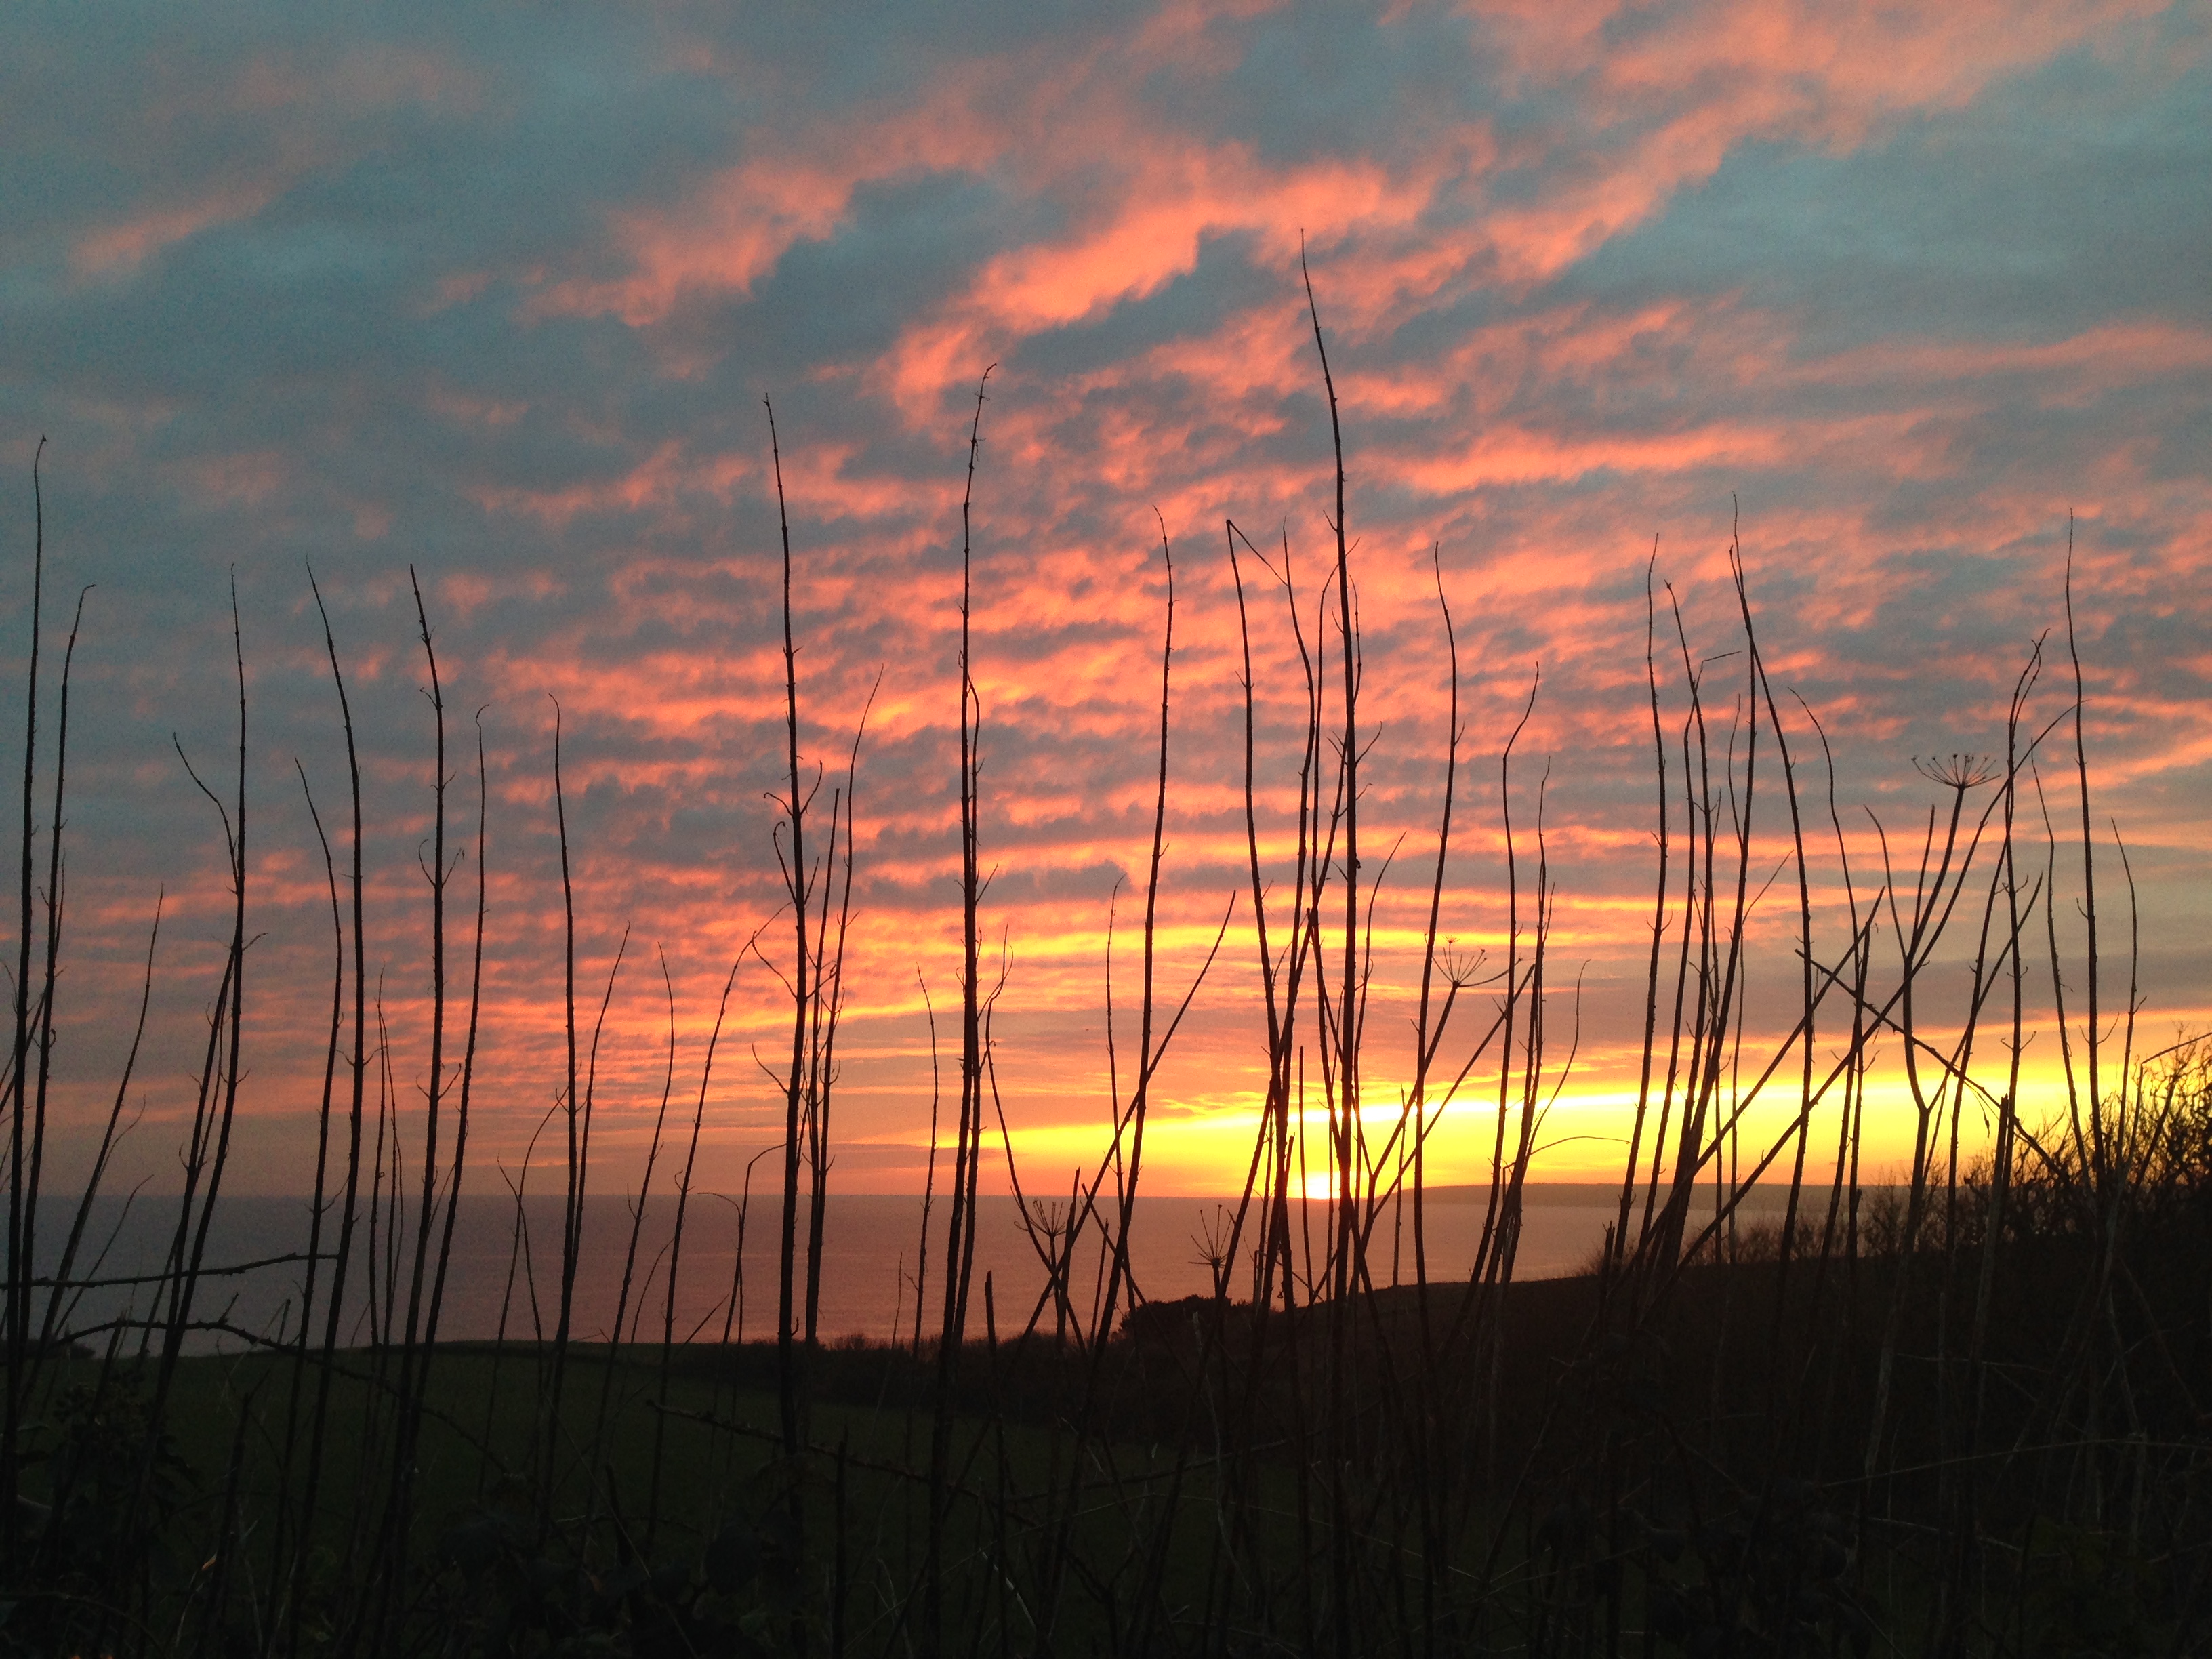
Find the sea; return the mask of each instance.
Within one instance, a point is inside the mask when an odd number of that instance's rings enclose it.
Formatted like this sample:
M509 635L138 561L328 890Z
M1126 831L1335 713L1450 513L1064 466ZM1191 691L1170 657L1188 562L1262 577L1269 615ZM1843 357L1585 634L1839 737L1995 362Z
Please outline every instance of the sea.
M574 1340L763 1340L777 1331L781 1203L755 1191L750 1200L695 1192L687 1203L679 1255L674 1195L655 1195L642 1208L613 1194L586 1196L570 1314ZM936 1331L942 1319L950 1202L940 1193L927 1212L920 1196L832 1194L824 1211L817 1330L823 1339L906 1340ZM456 1216L437 1328L441 1340L550 1338L558 1322L563 1255L559 1196L465 1195ZM223 1352L297 1336L313 1212L307 1198L222 1197L207 1227L188 1348ZM126 1352L165 1311L161 1281L179 1237L179 1199L100 1194L88 1208L76 1260L48 1329L103 1349L118 1330ZM1133 1211L1128 1259L1136 1293L1152 1302L1212 1292L1212 1260L1226 1257L1234 1230L1235 1199L1146 1195ZM383 1210L371 1228L362 1206L351 1240L339 1341L349 1346L401 1335L410 1302L426 1310L432 1293L443 1212L434 1227L419 1300L413 1284L420 1212ZM976 1337L1054 1325L1043 1260L1014 1198L985 1194L976 1200L968 1330ZM1514 1271L1521 1279L1571 1275L1590 1262L1618 1214L1618 1188L1546 1182L1528 1188ZM1490 1196L1486 1187L1432 1189L1423 1204L1425 1267L1431 1282L1464 1279L1474 1267ZM1377 1285L1415 1280L1412 1205L1385 1204L1369 1236L1369 1273ZM47 1196L38 1210L33 1325L46 1326L55 1276L78 1206ZM1327 1250L1328 1205L1293 1201L1292 1228L1301 1274ZM322 1226L313 1323L319 1339L326 1317L340 1222L333 1203ZM1074 1306L1089 1309L1101 1278L1100 1228L1091 1226L1071 1276ZM1232 1297L1252 1294L1249 1222L1228 1284ZM810 1213L803 1198L795 1215L802 1305ZM1041 1219L1062 1225L1066 1200Z

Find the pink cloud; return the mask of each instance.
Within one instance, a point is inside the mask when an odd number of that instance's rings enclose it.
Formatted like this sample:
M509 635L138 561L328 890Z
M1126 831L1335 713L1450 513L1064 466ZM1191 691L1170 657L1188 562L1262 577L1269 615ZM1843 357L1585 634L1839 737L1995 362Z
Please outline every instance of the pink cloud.
M857 1138L911 1145L925 1066L916 969L948 995L951 647L964 404L984 363L999 359L978 486L976 672L984 702L989 919L1014 951L1003 1068L1018 1135L1055 1158L1097 1133L1106 890L1146 855L1162 598L1154 506L1176 538L1179 577L1164 982L1186 983L1244 874L1238 642L1220 534L1232 514L1269 550L1286 525L1310 608L1328 553L1327 432L1294 268L1302 230L1312 254L1346 416L1373 756L1370 833L1405 842L1379 920L1376 1030L1401 1046L1444 717L1431 544L1461 628L1466 771L1445 924L1468 948L1504 949L1496 749L1539 661L1547 677L1515 781L1523 854L1547 762L1559 950L1601 981L1636 972L1650 863L1640 575L1656 531L1699 657L1739 646L1723 554L1734 489L1770 667L1815 706L1856 767L1844 786L1908 836L1926 805L1910 746L1989 742L2027 641L2057 614L2057 534L2076 505L2084 621L2192 625L2212 545L2212 493L2130 398L2187 398L2212 362L2212 334L2171 319L2112 315L2033 333L1953 326L1826 348L1811 318L1739 291L1599 296L1552 279L1711 177L1751 138L1841 155L2073 50L2106 50L2138 7L2052 5L1931 11L1714 3L1652 29L1613 4L1492 9L1482 21L1533 111L1418 111L1340 144L1212 130L1156 88L1237 68L1237 33L1206 9L1177 9L1115 42L922 63L899 95L754 123L700 175L611 208L585 241L512 269L472 255L434 285L441 325L502 277L526 289L525 320L591 319L501 337L521 357L579 331L653 365L576 396L481 362L424 379L409 396L459 458L439 477L508 562L432 578L458 690L496 702L494 1042L506 1149L548 1086L547 690L566 711L580 872L592 973L627 921L672 956L687 1054L727 961L777 901L762 802L781 697L771 487L748 342L696 326L696 315L736 316L794 248L839 236L872 185L957 173L1033 209L863 348L831 347L793 371L782 477L793 518L807 753L835 767L876 668L886 672L862 778L862 916L852 950ZM2201 769L2203 656L2115 644L2091 663L2104 783L2159 848L2204 850L2188 808L2153 805L2150 787ZM1191 1127L1178 1182L1219 1185L1218 1140L1253 1097L1250 935L1237 930L1164 1098ZM1272 581L1248 562L1262 726L1261 836L1279 879L1300 678ZM197 502L271 514L308 499L328 456L243 444L167 474ZM123 216L76 242L81 273L128 272L164 246L262 210L263 185ZM331 82L276 66L245 77L258 108L465 100L468 84L403 64ZM1242 265L1201 330L1134 327L1227 240ZM611 1078L650 1090L662 1010L646 994L619 1002ZM1629 1049L1595 1013L1569 1109L1613 1110ZM716 1099L720 1154L760 1139L757 1081L734 1062ZM313 912L319 875L293 848L264 877L271 910ZM407 615L380 646L348 647L363 681L410 686ZM420 917L421 885L401 857L377 890L394 940ZM541 427L599 463L566 482L528 464ZM763 972L740 989L738 1036L773 1036L776 994ZM1759 913L1757 948L1786 963L1793 919L1784 894ZM1825 839L1815 878L1822 938L1834 938L1844 896ZM418 1029L421 973L396 945L392 1012ZM397 491L353 529L364 540L418 528ZM362 586L363 629L405 611L404 591ZM1741 692L1735 657L1711 671L1717 725ZM1682 690L1673 641L1662 638L1671 741ZM704 48L675 52L691 73L741 72ZM1877 849L1856 819L1848 846L1863 879ZM650 411L680 391L683 424Z
M73 270L81 276L107 277L127 273L158 252L209 228L252 217L276 192L273 184L224 190L188 203L150 208L80 234L71 246L70 262Z

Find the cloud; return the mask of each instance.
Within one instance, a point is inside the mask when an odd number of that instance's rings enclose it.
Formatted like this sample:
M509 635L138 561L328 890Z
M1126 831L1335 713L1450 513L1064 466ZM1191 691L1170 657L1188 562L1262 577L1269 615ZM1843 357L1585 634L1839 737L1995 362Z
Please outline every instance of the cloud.
M1244 886L1241 646L1223 521L1278 558L1287 542L1309 641L1331 555L1330 425L1298 268L1310 262L1346 433L1377 847L1401 836L1376 992L1378 1078L1401 1059L1443 758L1447 595L1468 722L1445 927L1469 949L1507 950L1498 750L1541 665L1514 777L1519 848L1541 783L1562 950L1585 963L1583 1091L1614 1099L1637 1034L1652 828L1643 575L1656 538L1695 661L1740 645L1724 553L1738 512L1761 649L1836 742L1838 796L1908 836L1931 796L1911 758L2001 742L2007 696L2034 640L2062 620L2068 517L2103 801L2139 854L2148 984L2177 1018L2211 1008L2203 828L2212 161L2204 20L2187 6L1971 5L1916 11L1714 0L1379 11L1297 5L820 16L714 10L516 21L422 9L372 25L247 9L196 25L32 13L0 87L0 514L18 526L37 434L46 453L52 593L94 579L73 705L76 950L65 1082L73 1113L110 1087L154 891L167 883L158 1031L183 1053L223 936L216 825L169 749L219 770L233 720L228 573L237 574L248 665L258 1058L249 1103L271 1186L297 1185L319 1073L328 943L319 853L292 759L343 847L340 741L307 560L329 600L364 750L373 939L397 1046L418 1053L425 1007L428 710L407 568L421 573L447 683L453 835L474 826L474 710L489 782L487 1156L511 1156L558 1081L551 696L558 696L586 980L633 930L605 1058L609 1100L657 1099L659 949L678 989L685 1062L738 947L779 902L766 793L781 787L781 544L763 397L782 447L804 748L835 775L873 687L859 812L849 1117L855 1141L911 1146L927 1074L919 971L942 1014L957 945L951 896L961 495L969 419L989 363L972 520L988 911L1012 965L1000 1073L1018 1124L1054 1149L1097 1133L1107 913L1118 884L1125 931L1150 830L1168 535L1177 573L1164 985L1196 974L1231 894ZM1191 1128L1176 1181L1200 1185L1255 1060L1251 941L1241 913L1162 1082ZM1279 880L1304 682L1279 591L1248 554L1263 836ZM757 963L723 1060L716 1171L772 1133L754 1039L772 1043L773 980ZM177 1066L149 1085L146 1168L163 1168ZM1662 678L1679 712L1682 649L1658 591ZM1762 951L1786 961L1795 921L1775 899L1759 916ZM1825 938L1848 907L1825 839L1819 878ZM1739 655L1708 666L1716 720L1741 690ZM0 578L17 641L28 603L20 566ZM1860 817L1845 846L1862 875L1880 855ZM2046 718L2071 670L2045 646Z

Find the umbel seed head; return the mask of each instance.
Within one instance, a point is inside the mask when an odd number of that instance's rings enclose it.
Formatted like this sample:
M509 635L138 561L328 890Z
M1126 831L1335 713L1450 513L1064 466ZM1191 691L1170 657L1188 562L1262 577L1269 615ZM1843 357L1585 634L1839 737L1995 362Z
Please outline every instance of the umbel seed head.
M1968 753L1955 752L1947 757L1914 757L1915 769L1929 780L1962 793L1990 782L1996 775L1996 769L1991 757Z

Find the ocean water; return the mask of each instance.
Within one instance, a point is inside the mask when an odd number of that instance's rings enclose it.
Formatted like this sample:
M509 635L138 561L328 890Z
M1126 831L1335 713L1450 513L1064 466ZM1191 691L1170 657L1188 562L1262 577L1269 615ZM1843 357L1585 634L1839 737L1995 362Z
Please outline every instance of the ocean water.
M928 1261L922 1262L923 1201L915 1196L832 1195L825 1216L818 1326L823 1337L911 1335L920 1277L927 1334L941 1319L948 1204L940 1196L929 1219ZM520 1206L500 1194L465 1197L457 1218L440 1324L441 1340L550 1337L558 1317L562 1213L557 1196L531 1197ZM307 1251L310 1216L305 1198L223 1198L209 1230L193 1317L222 1327L194 1334L191 1346L202 1351L296 1334L304 1264L279 1259ZM766 1339L776 1331L781 1203L756 1192L747 1207L724 1195L694 1194L687 1212L672 1310L677 1340ZM656 1196L639 1218L621 1195L587 1197L574 1298L573 1336L599 1341L620 1328L623 1340L659 1340L667 1316L675 1200ZM58 1325L71 1334L89 1334L104 1322L157 1315L158 1278L177 1235L176 1199L100 1197L94 1204L71 1279L108 1282L68 1291ZM1131 1273L1145 1299L1170 1299L1211 1291L1208 1257L1227 1237L1234 1200L1161 1195L1140 1201L1131 1232ZM1006 1336L1026 1326L1044 1292L1047 1274L1011 1197L983 1196L978 1202L969 1328L980 1336L988 1316ZM418 1221L404 1212L396 1240L388 1218L356 1223L340 1340L366 1342L378 1328L404 1330ZM1576 1272L1600 1247L1618 1202L1599 1187L1531 1187L1517 1255L1517 1277L1553 1277ZM1424 1209L1431 1281L1461 1279L1471 1271L1482 1227L1486 1189L1459 1188L1431 1195ZM1377 1285L1414 1278L1411 1206L1380 1216L1370 1243L1370 1269ZM75 1206L48 1198L40 1208L38 1272L54 1274ZM1102 1256L1094 1231L1073 1277L1077 1307L1089 1305ZM327 1308L337 1223L334 1207L325 1222L316 1300ZM1316 1251L1328 1226L1325 1206L1293 1206L1294 1233L1309 1223ZM1231 1294L1251 1294L1249 1237ZM809 1217L803 1203L795 1219L803 1253ZM49 1290L40 1289L33 1318L44 1319Z

